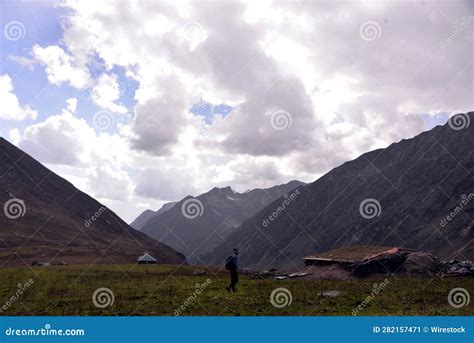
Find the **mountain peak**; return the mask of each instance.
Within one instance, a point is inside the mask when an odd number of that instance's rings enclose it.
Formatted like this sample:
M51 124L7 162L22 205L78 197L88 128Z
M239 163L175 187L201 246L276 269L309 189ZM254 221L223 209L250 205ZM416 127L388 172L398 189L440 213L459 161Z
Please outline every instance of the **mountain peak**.
M421 133L416 136L364 154L333 169L306 187L305 192L301 192L275 217L276 210L285 200L284 196L275 200L237 228L226 239L233 246L241 246L241 265L253 268L283 268L301 264L301 259L307 255L354 244L376 246L381 244L416 249L423 245L424 250L445 259L457 258L467 260L474 258L472 222L474 207L465 205L462 195L474 190L474 156L471 151L474 144L474 125L470 122L474 116L472 112L452 116L446 124ZM224 242L201 258L207 264L218 264L225 256L231 245ZM457 208L462 208L462 214L446 219ZM450 244L445 244L448 236Z
M203 194L203 195L208 194L218 194L229 195L238 194L229 186L225 186L227 187L216 187L212 188L209 192Z
M201 255L212 249L244 221L250 218L261 209L279 197L291 191L301 183L291 183L276 186L266 189L256 189L249 193L243 194L235 192L230 186L224 187L214 187L209 191L196 197L201 203L193 203L193 210L185 215L181 205L153 217L147 221L141 230L155 238L186 254L190 262L199 263L200 259L191 254ZM192 198L188 196L180 201L182 205L184 201ZM193 250L196 246L200 247L199 253ZM167 234L172 227L174 235Z

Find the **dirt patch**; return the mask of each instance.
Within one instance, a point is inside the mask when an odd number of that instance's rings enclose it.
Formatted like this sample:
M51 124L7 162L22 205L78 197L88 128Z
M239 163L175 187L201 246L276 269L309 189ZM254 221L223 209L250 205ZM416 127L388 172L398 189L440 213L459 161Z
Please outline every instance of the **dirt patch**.
M310 266L305 269L305 273L306 272L311 274L304 277L306 279L335 279L346 280L354 278L349 271L342 267L338 265L330 265L328 266Z

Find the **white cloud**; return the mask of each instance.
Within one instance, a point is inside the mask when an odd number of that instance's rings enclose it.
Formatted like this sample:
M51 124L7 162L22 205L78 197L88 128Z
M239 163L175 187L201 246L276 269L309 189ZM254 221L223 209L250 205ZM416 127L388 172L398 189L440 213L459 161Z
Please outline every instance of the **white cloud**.
M50 116L44 121L28 126L24 131L19 142L20 147L31 154L42 162L50 165L63 166L70 168L67 173L81 175L89 181L81 184L104 198L108 196L114 199L121 195L125 199L131 191L131 186L127 186L127 174L125 170L131 163L131 156L127 142L118 134L98 133L83 119L73 114L71 110L76 110L77 101L74 97L67 100L67 108L59 114ZM116 186L110 187L110 191L115 193L107 193L106 188L112 184ZM117 187L119 181L124 181L123 186ZM76 171L71 173L71 168ZM100 181L101 176L105 179ZM96 187L91 186L96 183Z
M20 147L32 152L43 162L54 164L58 164L88 167L107 164L118 168L130 164L129 148L126 141L116 134L112 135L103 132L98 133L83 119L76 116L67 110L63 110L61 114L50 116L44 121L27 127L24 131Z
M73 113L74 112L76 111L77 107L77 102L78 102L76 98L70 98L66 100L67 108L68 111Z
M30 69L28 70L33 70L35 65L37 64L37 61L34 59L30 57L20 56L14 55L10 55L9 54L8 59L15 62L24 67Z
M95 197L102 199L126 201L130 199L133 188L132 182L126 171L114 169L109 165L105 165L103 166L98 166L91 169L87 176L88 184L88 188Z
M10 76L5 74L0 76L0 97L1 101L0 108L0 118L7 120L19 121L24 120L28 118L35 119L37 115L37 111L31 109L29 105L21 106L17 97L13 92L14 88Z
M111 112L125 113L126 109L120 102L121 90L113 68L124 67L126 76L138 82L135 117L114 135L98 134L70 108L66 112L26 130L23 138L50 162L82 166L97 184L99 176L125 182L125 194L108 194L104 189L96 191L106 197L144 203L151 198L173 200L189 193L206 191L216 185L230 185L241 190L258 186L263 187L293 179L312 180L341 163L362 153L414 135L425 129L422 115L471 110L472 102L472 24L451 40L446 50L439 47L472 9L468 2L460 1L452 6L446 3L392 2L367 3L359 2L308 1L303 3L279 2L170 3L166 2L102 2L96 6L76 1L66 1L64 5L71 10L65 18L64 45L67 52L58 46L34 47L35 58L45 65L49 81L54 84L68 83L77 88L92 87L91 98L97 105ZM187 112L196 96L234 105L233 111L225 118L216 117L210 126ZM382 32L377 39L369 41L360 36L360 25L368 21L376 21ZM276 130L272 125L272 114L279 111L289 112L291 124L284 130ZM85 65L103 60L106 72L93 82ZM198 30L198 39L191 42L186 36L190 27ZM127 167L134 167L137 176L127 178L124 173ZM54 134L61 143L50 143L42 150L42 146ZM121 210L129 213L126 205L113 201ZM127 197L131 181L136 194ZM62 144L73 148L63 150Z
M159 85L159 90L153 98L137 104L135 112L136 112L131 128L133 133L132 145L135 149L148 152L153 155L161 156L171 154L171 149L178 141L178 136L186 124L186 114L188 110L187 105L183 84L177 79L170 77L157 78L155 82Z
M135 204L135 207L138 208L142 210L149 209L151 208L151 204L148 202L139 202Z
M15 128L10 130L9 131L9 138L12 143L16 145L18 145L21 139L21 134L19 130L20 129Z
M426 7L409 4L383 4L368 7L358 3L318 4L310 3L302 7L285 3L256 5L244 3L206 4L182 6L165 3L124 3L122 7L113 7L111 2L100 8L92 9L75 1L68 4L74 10L63 40L70 50L81 56L98 54L110 69L115 64L126 68L129 75L139 81L137 114L130 128L134 148L159 156L169 154L179 148L179 136L188 124L184 114L190 104L185 101L198 93L213 94L226 102L234 102L235 108L226 119L217 119L196 141L202 152L217 148L234 157L243 154L258 156L295 156L295 150L309 152L315 145L332 143L339 137L345 137L338 147L337 155L343 154L348 158L354 155L354 150L385 144L418 133L424 126L422 119L413 112L432 113L468 106L468 86L460 93L454 89L445 89L441 82L419 84L419 76L429 80L435 70L447 78L456 70L446 70L444 59L452 60L455 67L458 58L469 54L453 53L462 46L462 39L452 43L452 51L433 53L436 43L463 11L462 3L456 8L446 8L441 4ZM383 33L378 41L368 42L360 38L359 25L368 20L379 21ZM269 114L280 109L291 114L292 126L277 133L270 125ZM188 41L183 38L183 30L190 22L204 34L191 50ZM435 34L428 41L422 32L410 29L417 27L421 17ZM405 64L412 57L429 61L433 68L426 69L415 67L417 63ZM340 132L334 120L341 115L352 130ZM435 105L431 99L441 92L455 92ZM365 138L372 142L357 143L360 137L358 130L366 131ZM448 19L439 18L436 6L442 6ZM420 75L410 80L402 80L411 70ZM309 155L307 169L319 158ZM397 23L397 29L387 25L384 18ZM401 22L402 18L413 24L408 28ZM413 99L414 88L422 96ZM410 30L411 39L406 41L406 30ZM327 165L338 163L340 159L335 159ZM420 50L418 41L426 46Z
M168 201L178 200L188 195L198 195L198 190L193 187L193 181L194 175L187 173L187 176L181 169L180 178L176 177L178 169L171 166L163 166L162 169L152 168L144 170L139 177L136 184L135 193L140 196L147 198L158 199Z
M85 120L76 117L70 112L65 110L61 114L50 116L44 121L30 126L25 129L20 147L33 154L37 158L44 163L71 165L80 165L90 158L87 147L94 141L96 137L93 129L89 127Z
M99 106L110 111L123 114L127 112L127 110L124 106L114 103L121 97L120 91L120 87L115 74L107 74L103 73L97 80L95 85L92 89L91 94L92 100Z
M56 45L49 46L44 48L38 45L34 45L32 51L34 58L45 67L45 71L50 82L55 85L60 85L64 83L68 83L73 87L80 89L85 89L91 84L91 78L89 72L84 62L75 57L71 56L60 47Z

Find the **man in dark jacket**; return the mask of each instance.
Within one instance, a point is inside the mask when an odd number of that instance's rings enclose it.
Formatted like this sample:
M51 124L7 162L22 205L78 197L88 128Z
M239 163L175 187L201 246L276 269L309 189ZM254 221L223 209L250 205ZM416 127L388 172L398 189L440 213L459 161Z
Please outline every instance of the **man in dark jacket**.
M239 251L236 247L234 250L233 248L233 256L230 257L230 261L229 261L225 264L228 265L228 269L230 272L230 282L229 286L225 287L228 292L232 291L235 292L237 291L235 286L238 282L238 259Z

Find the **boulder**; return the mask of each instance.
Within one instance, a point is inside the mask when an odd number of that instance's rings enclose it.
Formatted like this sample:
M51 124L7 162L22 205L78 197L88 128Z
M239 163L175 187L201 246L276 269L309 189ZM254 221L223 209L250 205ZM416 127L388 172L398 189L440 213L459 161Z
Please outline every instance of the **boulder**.
M333 290L329 291L325 291L318 294L322 296L325 297L337 297L339 296L341 292L336 290Z
M399 272L403 266L404 263L408 255L408 251L401 249L397 248L390 251L375 255L361 261L354 262L352 266L352 272L355 276L362 277L366 277L375 274L383 274Z
M439 262L437 258L431 254L424 252L419 251L415 252L410 252L407 257L404 263L404 268L406 272L411 273L423 274L427 274L431 275L436 273L438 268Z
M471 261L466 261L452 260L450 261L445 263L443 267L443 272L445 275L462 276L474 275L474 263Z
M207 274L205 270L201 269L197 269L193 271L192 275L196 276L200 276L205 275Z
M252 279L262 279L279 278L279 279L288 277L288 274L281 272L280 272L276 269L273 268L273 269L262 271L264 272L257 272L252 275Z

